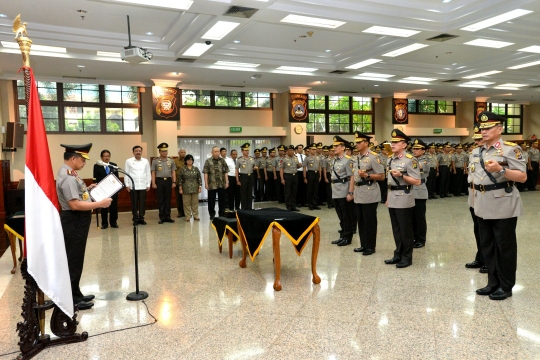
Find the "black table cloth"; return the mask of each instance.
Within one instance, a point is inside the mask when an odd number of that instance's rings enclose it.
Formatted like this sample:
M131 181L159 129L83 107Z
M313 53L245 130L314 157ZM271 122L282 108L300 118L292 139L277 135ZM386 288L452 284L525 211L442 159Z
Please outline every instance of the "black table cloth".
M226 231L229 230L234 236L233 242L236 243L239 239L237 224L237 219L235 218L217 217L212 220L212 225L216 232L217 233L219 246L222 246L223 241L226 237Z

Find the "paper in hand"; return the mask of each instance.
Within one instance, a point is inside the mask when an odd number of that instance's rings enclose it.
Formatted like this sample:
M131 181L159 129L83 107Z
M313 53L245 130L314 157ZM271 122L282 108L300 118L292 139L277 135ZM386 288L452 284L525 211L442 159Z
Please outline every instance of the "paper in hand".
M106 198L110 198L124 187L122 183L113 173L111 173L98 183L97 186L90 190L90 195L92 199L96 202L98 202Z

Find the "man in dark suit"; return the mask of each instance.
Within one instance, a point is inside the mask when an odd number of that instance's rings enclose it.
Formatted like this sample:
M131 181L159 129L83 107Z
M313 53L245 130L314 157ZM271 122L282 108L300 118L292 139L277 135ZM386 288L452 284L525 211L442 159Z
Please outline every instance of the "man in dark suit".
M112 196L112 202L109 208L101 208L101 223L102 221L101 229L106 229L109 225L113 228L118 228L117 222L118 216L118 193ZM95 164L93 170L93 178L94 182L98 183L102 180L108 175L112 172L118 178L118 171L107 166ZM112 165L117 166L117 164L110 161L111 153L107 150L102 150L100 156L103 163Z

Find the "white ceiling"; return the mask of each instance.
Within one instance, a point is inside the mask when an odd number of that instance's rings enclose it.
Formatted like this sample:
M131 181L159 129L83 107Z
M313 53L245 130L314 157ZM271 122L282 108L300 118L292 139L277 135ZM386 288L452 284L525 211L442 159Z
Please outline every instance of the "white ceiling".
M436 0L271 0L267 2L250 0L195 0L188 12L118 3L113 0L2 1L0 12L8 16L0 19L0 41L13 41L12 23L18 13L26 23L29 36L35 45L64 46L68 51L60 57L31 55L31 64L38 80L77 81L67 77L80 77L86 82L150 85L162 80L181 83L181 88L214 89L235 89L227 86L244 86L243 90L283 92L292 87L308 87L310 92L329 94L348 92L377 97L391 96L395 93L410 93L409 97L420 98L438 97L466 101L481 97L503 102L509 99L523 103L540 101L540 87L539 65L512 71L508 67L540 60L540 54L526 53L517 50L534 45L540 45L540 1L526 0L453 0L448 3ZM219 20L239 22L239 26L220 41L212 41L213 46L193 63L174 62L195 42L204 42L201 36ZM137 65L109 61L96 55L96 51L118 52L128 44L126 15L130 15L132 44L147 48L155 55L150 62ZM319 17L347 22L336 30L280 23L289 14ZM20 53L0 46L0 79L19 78L17 71L22 64ZM513 20L474 32L463 31L459 28L514 10L523 9L534 12ZM421 32L408 38L373 35L361 32L374 25L398 27ZM460 87L464 76L499 69L499 74L473 79L496 83L485 88ZM211 69L217 60L262 64L257 68L247 71ZM221 15L232 5L260 9L250 18L246 19ZM463 43L480 38L515 43L501 49L470 46ZM316 68L320 69L309 75L279 74L272 72L281 65ZM430 45L422 49L393 58L380 56L385 53L416 42ZM396 75L385 82L353 79L363 71ZM438 79L426 85L397 83L409 75ZM344 67L371 58L380 58L382 62L352 71ZM522 90L497 90L492 87L505 83L528 84ZM431 37L446 33L459 37L445 42L426 41ZM335 70L349 70L344 75L329 74ZM453 79L460 81L448 84L442 81ZM81 20L80 8L87 11ZM254 74L263 75L258 79L251 79Z

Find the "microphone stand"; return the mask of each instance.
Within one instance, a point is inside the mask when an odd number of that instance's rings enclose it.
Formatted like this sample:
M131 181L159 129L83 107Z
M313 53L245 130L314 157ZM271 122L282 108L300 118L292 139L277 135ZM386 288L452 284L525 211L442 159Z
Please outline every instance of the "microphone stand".
M135 264L135 269L136 291L132 292L127 295L126 299L130 301L137 301L145 299L148 297L148 293L144 291L139 291L139 282L138 259L138 222L133 221L133 226L134 246ZM126 172L118 167L114 167L110 166L119 172L124 174L130 178L132 185L132 191L135 191L134 181L132 177Z

